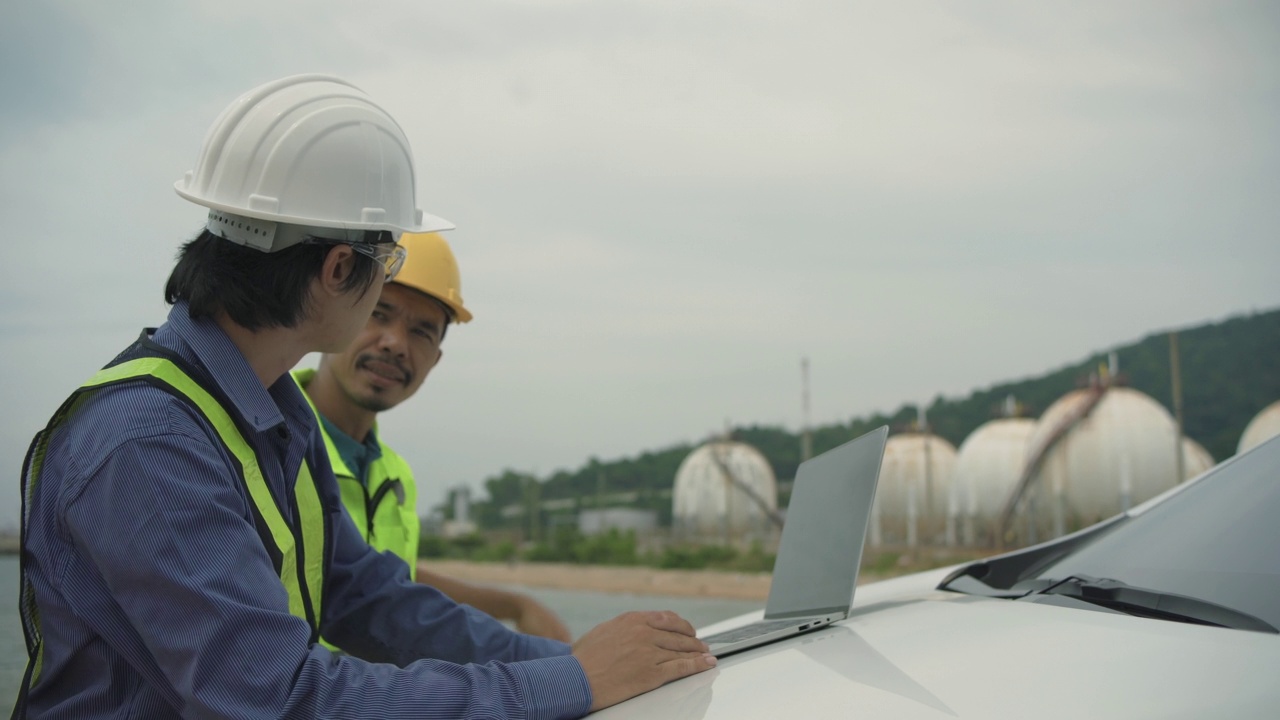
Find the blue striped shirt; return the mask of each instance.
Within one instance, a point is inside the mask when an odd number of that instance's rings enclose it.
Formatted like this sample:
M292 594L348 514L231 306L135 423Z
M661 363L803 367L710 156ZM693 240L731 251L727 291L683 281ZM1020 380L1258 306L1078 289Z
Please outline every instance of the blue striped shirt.
M286 497L305 457L316 473L333 536L322 606L322 634L355 656L343 656L311 643L308 622L289 614L288 597L254 526L252 504L215 432L195 410L161 390L136 382L94 393L53 436L30 507L27 570L36 592L44 641L42 668L28 696L31 718L351 718L578 717L589 711L592 696L583 671L566 644L516 633L479 611L454 603L436 590L409 580L406 565L393 555L376 553L364 541L344 511L315 417L288 375L264 389L241 353L213 321L192 321L179 303L153 338L211 377L231 401L230 412L243 418L266 479L276 497Z

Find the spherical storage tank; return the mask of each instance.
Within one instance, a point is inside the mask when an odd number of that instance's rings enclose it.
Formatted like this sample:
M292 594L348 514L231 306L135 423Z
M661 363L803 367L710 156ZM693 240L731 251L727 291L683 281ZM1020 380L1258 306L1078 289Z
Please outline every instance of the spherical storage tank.
M1182 441L1184 470L1184 479L1194 478L1213 467L1215 462L1211 454L1200 444L1188 437L1183 437Z
M956 459L956 449L944 439L929 433L909 432L891 436L887 441L871 519L870 539L871 545L897 545L940 544L945 542L947 518L949 514L951 478Z
M1246 427L1240 439L1237 452L1242 453L1280 434L1280 401L1276 401L1265 408L1254 417Z
M1036 421L1028 418L1009 417L992 420L975 429L959 446L952 478L952 509L959 526L950 528L949 536L968 546L993 544L995 540L995 524L1023 472L1028 442L1036 426Z
M677 532L685 536L715 537L730 540L749 535L760 535L770 530L771 524L765 508L770 512L777 511L777 482L770 464L760 452L747 444L731 441L712 441L701 446L686 457L677 470L673 493L673 523Z
M1023 542L1035 542L1064 534L1095 523L1144 501L1177 484L1177 450L1188 459L1195 460L1178 438L1175 421L1167 410L1152 398L1131 388L1112 386L1077 390L1065 395L1048 408L1041 417L1029 441L1026 482L1019 497L1018 518L1010 520L1024 536ZM1184 461L1184 477L1192 468Z

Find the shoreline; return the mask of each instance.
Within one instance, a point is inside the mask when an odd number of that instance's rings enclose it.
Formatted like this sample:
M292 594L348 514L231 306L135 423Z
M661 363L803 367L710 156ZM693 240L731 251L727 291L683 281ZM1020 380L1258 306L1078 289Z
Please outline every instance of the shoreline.
M657 595L763 601L767 599L771 578L771 574L712 570L682 570L632 566L581 565L562 563L488 563L454 560L418 559L434 572L467 582L644 595ZM859 577L859 584L880 578L864 575Z

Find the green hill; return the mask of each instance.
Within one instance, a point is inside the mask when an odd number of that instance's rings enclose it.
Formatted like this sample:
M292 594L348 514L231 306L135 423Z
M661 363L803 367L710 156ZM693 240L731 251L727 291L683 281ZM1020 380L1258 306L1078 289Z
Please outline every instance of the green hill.
M1233 455L1244 427L1257 412L1280 397L1280 313L1279 309L1178 330L1182 378L1185 434L1201 443L1219 461ZM473 513L482 526L492 528L519 522L502 518L501 508L533 500L560 500L564 511L591 506L597 497L657 511L661 524L669 524L671 509L670 491L678 465L693 448L684 443L626 458L603 462L593 458L576 471L561 471L543 479L509 470L485 481L489 499L476 504ZM958 446L976 427L996 416L1006 397L1013 394L1032 416L1038 414L1067 392L1079 386L1114 350L1118 357L1122 382L1155 398L1172 412L1168 332L1159 332L1130 345L1100 351L1070 365L1035 378L1001 383L960 398L937 397L926 410L933 430ZM799 435L783 428L757 425L734 428L734 437L761 450L780 479L792 478L800 460ZM813 452L820 453L879 425L904 427L917 417L914 405L904 405L891 415L876 415L813 429Z

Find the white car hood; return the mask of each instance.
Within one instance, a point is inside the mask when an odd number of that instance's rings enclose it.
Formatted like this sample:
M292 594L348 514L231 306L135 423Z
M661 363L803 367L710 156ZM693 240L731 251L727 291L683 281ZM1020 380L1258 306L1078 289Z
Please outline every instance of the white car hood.
M938 571L859 588L852 616L832 627L721 659L718 668L671 684L597 714L602 718L919 718L1280 718L1280 684L1274 677L1280 662L1280 635L1206 627L1076 608L977 597L932 590L947 571ZM705 629L715 631L744 623L749 615Z

